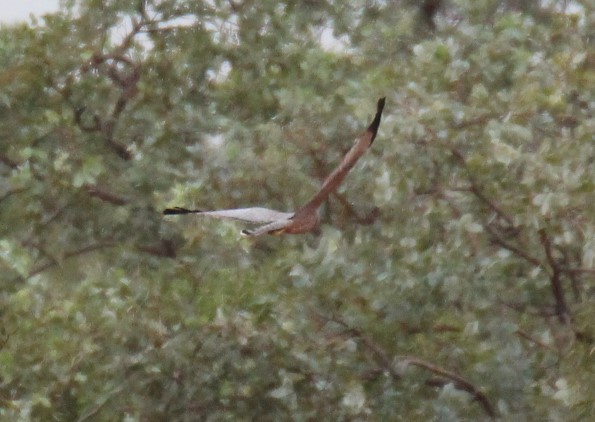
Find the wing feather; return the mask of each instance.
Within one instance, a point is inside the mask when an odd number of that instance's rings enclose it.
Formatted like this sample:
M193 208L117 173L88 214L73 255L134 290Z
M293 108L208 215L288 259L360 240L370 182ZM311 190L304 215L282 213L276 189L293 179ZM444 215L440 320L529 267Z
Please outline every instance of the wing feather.
M311 212L317 209L340 184L357 161L372 144L376 136L380 123L381 117L385 103L385 98L378 99L376 114L368 129L358 138L353 146L345 156L339 165L325 180L321 188L298 212Z
M164 210L164 215L187 214L195 214L224 219L231 219L238 220L250 223L268 223L280 220L287 220L293 217L294 213L283 212L266 208L258 207L231 209L207 211L187 209L177 207Z

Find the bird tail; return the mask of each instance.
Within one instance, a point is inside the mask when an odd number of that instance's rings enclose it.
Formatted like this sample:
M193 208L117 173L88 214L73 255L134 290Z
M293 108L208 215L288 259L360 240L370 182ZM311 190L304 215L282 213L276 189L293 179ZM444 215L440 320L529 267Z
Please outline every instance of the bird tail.
M179 207L175 207L171 208L168 208L163 211L163 215L177 215L188 214L199 213L203 212L202 210L194 209L195 210Z

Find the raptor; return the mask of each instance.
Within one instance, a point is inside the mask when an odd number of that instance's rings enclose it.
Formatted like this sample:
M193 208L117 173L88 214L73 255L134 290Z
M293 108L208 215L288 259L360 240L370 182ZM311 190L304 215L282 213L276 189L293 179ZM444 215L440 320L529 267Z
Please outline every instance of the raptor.
M249 223L262 224L254 229L242 230L241 235L249 237L254 237L269 234L302 234L314 230L320 224L319 211L321 205L333 191L335 191L358 160L372 144L376 137L385 103L385 98L380 98L377 103L376 115L365 132L359 136L350 150L346 154L341 162L324 181L319 191L304 205L295 212L283 212L266 208L256 207L230 209L207 211L178 207L168 208L163 211L164 215L196 214L209 217L238 220Z

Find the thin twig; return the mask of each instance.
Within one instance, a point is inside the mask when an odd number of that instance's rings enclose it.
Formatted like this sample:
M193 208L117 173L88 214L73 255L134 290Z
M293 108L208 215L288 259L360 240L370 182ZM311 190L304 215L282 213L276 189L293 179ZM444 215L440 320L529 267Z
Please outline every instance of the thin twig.
M124 388L124 386L119 386L100 399L99 399L97 404L89 411L78 419L77 422L83 422L88 420L92 418L98 414L101 409L105 406L112 397L120 393Z
M523 338L545 349L558 353L558 350L554 347L550 345L545 343L540 340L529 334L525 331L521 329L517 329L515 332L518 336Z
M62 259L67 259L75 257L98 250L113 247L117 245L117 243L112 241L107 241L89 245L80 249L64 253ZM55 260L42 265L33 270L28 274L27 278L30 278L57 265L59 262Z
M444 377L452 381L455 387L468 392L481 404L485 411L490 417L494 418L496 415L494 408L487 396L476 386L471 382L459 375L451 371L426 361L413 357L403 356L405 357L398 357L398 366L416 366L427 370L433 373Z
M536 266L540 267L544 267L544 265L539 259L532 256L530 254L516 246L509 243L505 240L495 231L493 227L488 224L484 224L483 227L491 236L492 241L503 248L508 250L514 254L522 258Z
M380 214L380 211L378 207L374 207L369 213L362 216L357 212L355 208L351 205L345 196L337 192L333 192L333 196L338 199L341 204L350 216L355 219L358 224L365 225L369 225L374 223L378 218Z
M128 200L124 198L106 190L102 188L97 185L86 185L85 188L86 192L92 197L94 197L106 202L119 206L126 205L128 202Z
M427 370L435 374L446 378L452 381L455 388L468 392L481 404L484 410L491 418L495 417L496 413L494 408L487 396L476 386L470 381L456 373L434 364L415 357L401 356L391 360L389 356L385 351L360 329L351 327L339 317L326 318L318 313L316 314L345 328L347 333L361 340L364 345L373 355L378 364L396 380L402 379L402 371L395 368L405 368L408 366L416 366ZM397 361L396 365L393 361Z
M569 310L567 305L563 288L562 288L560 267L553 255L551 241L544 228L539 231L540 240L545 252L548 263L552 270L550 278L552 290L556 303L556 313L560 322L564 323L568 323L570 318Z
M582 284L580 278L580 274L575 272L565 271L565 268L568 268L572 258L571 259L570 252L566 249L561 247L560 251L562 254L562 262L559 263L560 271L564 273L570 280L571 287L573 292L575 302L581 302L582 298ZM576 261L580 261L579 257Z
M571 273L575 273L579 274L583 273L588 274L595 274L595 269L593 268L586 268L566 267L560 267L560 270L564 272Z
M486 205L508 224L511 227L515 226L512 220L496 203L489 199L477 185L475 181L471 180L472 186L471 184L470 190L478 199Z
M486 205L508 224L510 226L514 226L514 223L505 211L493 201L488 198L480 187L474 176L469 168L466 160L463 154L456 147L451 147L450 150L452 154L460 163L467 173L471 186L469 189L480 201Z
M0 162L13 169L17 168L19 164L18 163L7 156L3 154L0 154Z
M27 189L23 188L15 188L17 189L12 189L7 191L4 195L0 197L0 202L2 202L11 196L25 191Z
M163 258L176 258L176 249L174 244L171 241L163 240L158 244L150 245L136 245L137 250L155 256Z

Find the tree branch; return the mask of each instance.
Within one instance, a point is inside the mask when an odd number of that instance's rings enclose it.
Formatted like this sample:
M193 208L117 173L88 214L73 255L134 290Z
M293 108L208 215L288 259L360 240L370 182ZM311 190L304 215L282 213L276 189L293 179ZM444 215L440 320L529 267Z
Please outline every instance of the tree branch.
M97 198L101 200L118 206L122 206L127 204L128 200L109 191L105 190L97 185L86 185L85 189L89 196Z
M540 240L545 252L548 263L552 270L550 278L552 290L556 303L556 313L560 322L565 324L570 322L570 315L561 282L561 269L553 255L551 241L544 228L539 231Z
M74 113L74 117L75 123L83 132L87 132L89 133L93 132L97 132L101 130L101 122L98 116L95 113L92 117L93 119L93 123L89 125L83 121L83 114L86 110L85 106L75 108Z
M525 331L521 329L517 329L515 332L518 336L527 340L530 342L535 344L545 349L558 353L558 350L552 346L545 343L540 340L529 334Z
M470 381L454 372L434 364L415 357L403 356L396 357L393 361L385 351L360 329L350 327L346 322L339 318L327 318L317 313L320 316L345 328L347 333L356 338L360 339L365 347L372 353L377 363L396 380L402 379L402 369L406 369L409 366L416 366L427 370L435 374L450 380L457 389L465 391L472 395L476 401L480 403L484 410L491 418L495 418L496 414L495 410L489 399L481 390Z
M565 267L560 267L561 271L578 274L584 273L587 274L595 274L595 268L585 268Z
M539 259L532 256L525 251L521 249L516 246L509 243L505 240L495 231L493 227L488 224L483 223L483 227L491 236L491 240L495 243L503 248L508 250L514 254L522 258L536 266L543 267L545 266Z
M136 245L137 250L141 252L147 253L151 255L163 258L176 258L177 254L176 248L173 242L164 238L160 243L151 245Z
M485 394L476 386L471 382L454 372L415 357L404 356L398 358L397 366L416 366L427 370L435 374L443 377L453 382L453 384L457 389L465 391L471 394L482 406L487 414L493 419L496 415L496 414L493 406Z
M79 107L74 110L75 123L85 132L101 132L107 145L114 150L119 157L127 161L133 158L126 146L117 141L113 136L116 123L131 99L135 97L138 92L137 85L141 75L140 66L123 53L131 46L134 36L138 34L146 23L143 17L140 22L133 19L133 27L131 32L123 39L121 44L111 53L106 54L100 53L93 54L89 61L80 67L81 73L85 73L92 69L96 69L101 74L109 78L112 82L121 92L113 107L109 117L100 118L97 114L93 114L93 124L85 124L82 120L82 114L86 107Z
M455 147L451 147L450 150L453 156L460 162L462 167L464 168L468 175L469 181L471 185L470 192L490 209L506 222L509 226L513 227L514 223L510 217L494 202L487 197L483 192L469 168L466 160L463 154Z
M121 392L125 387L122 385L115 388L102 397L98 398L95 405L93 407L77 420L77 422L84 422L88 420L93 419L101 410L105 406L106 406L110 399Z
M7 156L3 154L0 154L0 163L2 163L11 168L14 169L18 167L18 163Z
M545 251L547 261L551 269L550 278L553 293L556 303L556 313L561 323L568 323L570 320L570 315L561 281L561 276L564 271L562 266L554 257L551 242L544 229L538 231L541 244ZM511 227L514 227L512 219L495 203L486 196L481 189L468 169L466 161L462 153L455 148L450 148L453 155L467 171L471 185L470 191L483 203L485 204L501 218ZM494 242L504 248L512 252L516 255L537 266L545 267L541 260L532 256L527 252L503 239L491 225L485 223L484 227L491 236ZM578 286L575 282L574 286Z
M580 273L573 272L568 270L572 257L570 256L570 252L566 249L561 249L560 251L562 254L562 259L559 265L561 271L569 278L573 293L575 302L581 302L582 296L582 284L580 278ZM576 261L580 262L580 257L577 257Z
M106 241L93 244L89 245L80 249L64 253L63 255L63 259L67 259L75 257L82 255L102 249L114 247L118 243L111 241ZM56 266L60 263L56 260L51 261L41 265L33 270L27 275L27 279Z
M370 225L374 223L378 218L380 214L380 211L378 207L374 207L369 213L362 216L356 210L349 202L344 195L334 191L333 196L338 199L341 204L347 212L358 224L363 225Z
M15 188L17 189L12 189L7 191L5 194L0 197L0 203L2 202L11 196L25 191L27 189L23 188Z

